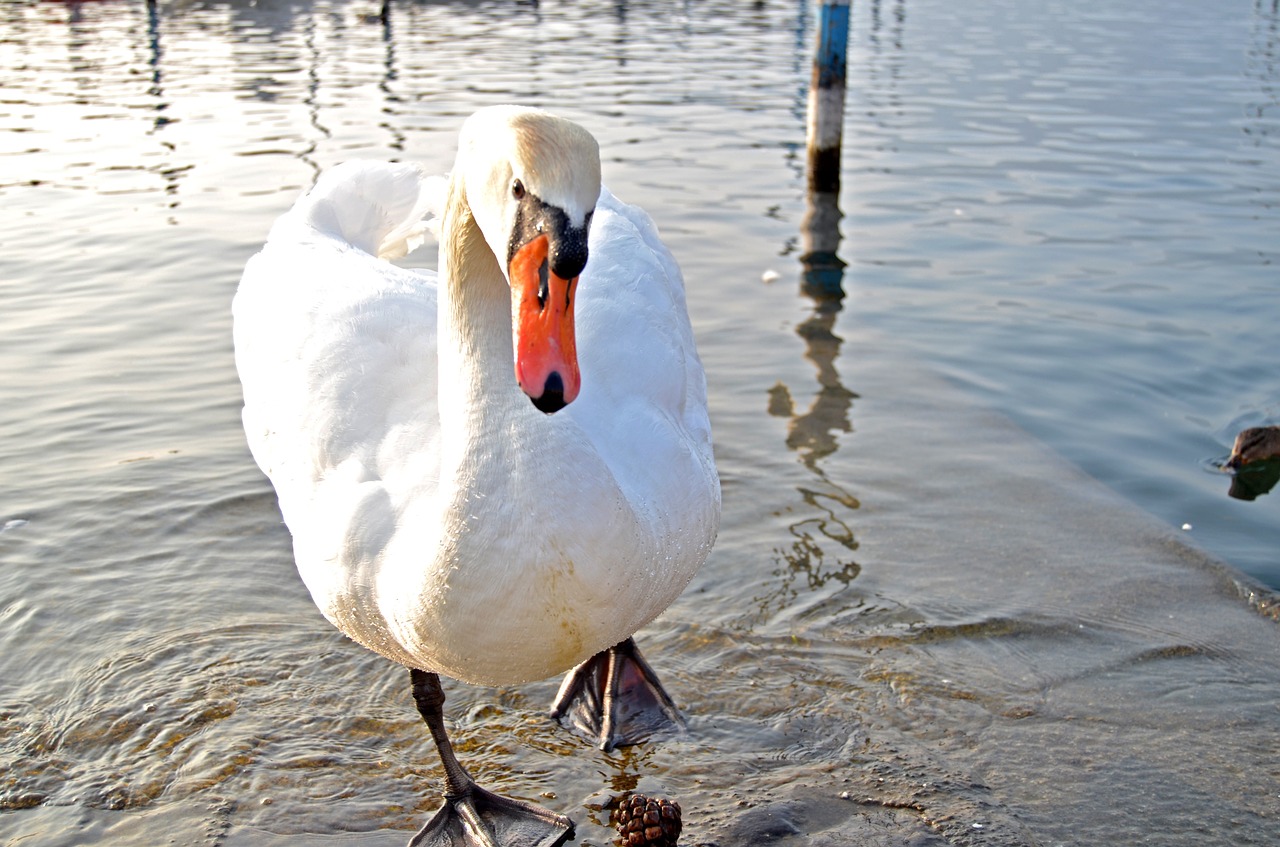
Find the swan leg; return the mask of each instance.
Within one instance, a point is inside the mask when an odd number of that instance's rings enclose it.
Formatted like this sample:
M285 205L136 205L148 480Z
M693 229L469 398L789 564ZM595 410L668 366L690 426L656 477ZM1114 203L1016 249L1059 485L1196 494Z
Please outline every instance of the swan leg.
M571 819L530 803L505 798L479 787L457 760L445 729L443 715L444 694L437 674L411 669L413 694L418 710L429 729L437 747L445 774L444 804L409 843L409 847L555 847L572 837L575 828Z
M658 734L674 729L681 732L685 727L684 720L652 668L641 655L632 638L628 639L590 658L566 675L552 707L551 716L580 734L595 741L603 751L638 743Z

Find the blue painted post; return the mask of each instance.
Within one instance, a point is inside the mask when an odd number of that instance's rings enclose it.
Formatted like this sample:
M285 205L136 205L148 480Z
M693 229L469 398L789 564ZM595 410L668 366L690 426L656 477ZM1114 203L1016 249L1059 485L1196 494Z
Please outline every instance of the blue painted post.
M808 105L807 139L810 189L816 191L837 193L840 183L840 158L846 82L848 39L851 0L821 0L817 49L815 55Z
M841 149L846 80L847 49L851 0L821 0L817 49L815 53L807 116L808 182L807 209L802 225L803 290L820 302L837 303L844 296L843 277L846 263L837 256L840 240L839 222L842 216L838 203L840 185Z

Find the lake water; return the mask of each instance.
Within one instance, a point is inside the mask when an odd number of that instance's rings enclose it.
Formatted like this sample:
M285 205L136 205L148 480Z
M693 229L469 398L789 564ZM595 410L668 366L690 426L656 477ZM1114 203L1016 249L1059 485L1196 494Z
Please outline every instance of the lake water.
M639 640L690 719L688 736L603 755L544 717L557 682L494 690L450 685L448 711L463 759L483 782L574 816L580 844L610 843L604 801L632 788L681 801L687 843L811 845L1276 844L1280 815L1280 604L1280 491L1242 501L1215 467L1241 427L1280 422L1280 123L1280 12L1273 2L855 1L843 157L843 301L806 295L801 256L806 205L803 131L816 10L803 2L393 3L168 1L4 4L0 11L0 480L0 842L12 845L390 845L403 843L438 802L437 760L409 698L407 673L345 640L320 617L296 574L271 490L243 446L228 310L240 271L275 219L323 169L348 158L396 158L447 171L459 122L478 106L515 100L582 121L601 140L606 181L618 196L648 208L683 266L709 387L726 508L720 543L691 587Z

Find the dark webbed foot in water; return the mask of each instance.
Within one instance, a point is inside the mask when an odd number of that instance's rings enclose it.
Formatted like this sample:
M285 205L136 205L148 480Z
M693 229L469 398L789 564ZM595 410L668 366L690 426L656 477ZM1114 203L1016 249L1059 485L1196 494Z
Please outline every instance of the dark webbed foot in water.
M596 742L602 750L638 743L658 733L685 728L684 720L651 667L640 654L632 638L628 639L592 657L569 673L562 684L551 711L551 716Z
M563 843L573 835L573 824L569 819L532 804L505 798L473 785L466 795L445 797L446 802L409 843L409 847L458 847L474 845L481 847L554 847Z
M409 847L556 847L573 836L575 826L570 819L533 804L499 796L479 787L457 761L443 723L444 695L437 674L414 669L411 673L416 704L434 739L445 771L445 804L409 843Z

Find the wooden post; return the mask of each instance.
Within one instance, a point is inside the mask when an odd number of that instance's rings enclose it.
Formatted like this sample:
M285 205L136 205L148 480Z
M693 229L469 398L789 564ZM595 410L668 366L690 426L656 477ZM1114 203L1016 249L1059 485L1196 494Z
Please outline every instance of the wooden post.
M848 37L851 0L821 0L817 49L815 55L808 104L807 134L809 187L812 192L838 192L840 183L840 160L846 80Z
M801 228L802 241L803 291L820 302L837 303L844 296L843 276L846 263L837 256L841 238L839 224L842 214L838 205L840 185L841 148L846 79L846 63L851 0L821 0L818 37L808 102L807 130L808 168L806 213Z

